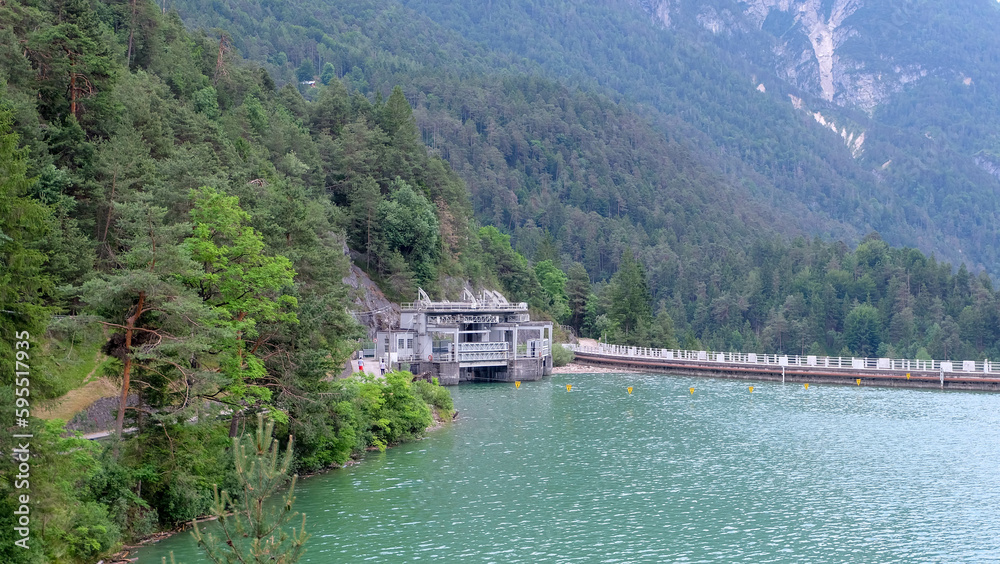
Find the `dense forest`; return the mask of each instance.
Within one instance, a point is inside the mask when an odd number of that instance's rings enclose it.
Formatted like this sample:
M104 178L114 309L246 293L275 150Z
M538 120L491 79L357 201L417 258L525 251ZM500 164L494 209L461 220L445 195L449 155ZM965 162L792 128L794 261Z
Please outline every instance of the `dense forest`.
M906 69L920 62L930 75L896 93L873 111L833 104L784 82L771 66L777 20L754 32L738 16L727 33L712 34L700 25L699 14L710 8L740 14L728 0L705 3L670 2L675 18L666 30L641 8L655 2L530 0L487 3L420 0L373 2L369 0L269 2L177 0L174 4L190 26L228 30L239 49L286 81L328 70L368 96L401 83L414 108L427 143L438 148L476 194L482 182L518 175L518 158L500 138L447 135L457 121L465 128L472 117L478 134L491 123L502 125L508 117L490 109L495 104L518 107L520 94L490 88L464 105L440 107L440 84L467 87L468 82L500 83L513 75L545 76L585 95L608 97L630 118L649 124L656 135L683 145L706 170L739 195L742 209L753 208L781 217L776 224L783 233L801 233L857 243L867 232L879 231L889 244L914 246L952 262L997 275L996 222L1000 208L994 195L999 186L994 107L1000 49L991 30L998 10L970 2L889 6L884 2L866 2L853 23L858 32L845 41L844 55L867 54L857 67L870 70L889 63L879 58L885 52ZM515 247L531 255L532 214L522 212L509 227ZM819 112L855 135L866 134L860 154L854 154L838 133L818 124L812 112ZM489 187L494 196L526 203L515 187ZM526 137L551 153L566 151L549 139ZM481 156L496 152L512 164L500 167ZM495 221L474 197L479 221ZM642 232L654 233L659 225L637 223ZM529 241L522 247L521 227L527 228ZM806 104L796 110L788 95ZM463 162L468 151L476 152L476 160ZM962 76L976 80L967 88ZM625 139L601 139L614 145Z
M358 249L360 263L409 298L419 283L433 291L444 275L495 277L472 246L480 247L462 182L421 145L409 105L398 90L385 99L370 100L331 86L315 103L308 103L293 85L279 90L264 70L243 62L225 41L187 32L175 14L161 14L156 4L60 1L6 2L0 13L0 236L3 402L15 406L14 347L19 361L30 359L30 395L31 413L92 377L107 377L122 387L115 430L135 429L107 447L64 434L62 421L27 418L33 456L31 550L13 546L15 460L3 459L3 562L91 562L129 541L209 512L213 484L233 485L230 437L240 434L254 414L262 413L278 425L275 437L295 436L293 471L311 472L422 434L431 421L431 404L445 415L451 404L446 391L401 373L386 380L336 379L364 331L348 314L346 242ZM6 409L3 427L14 428L14 409ZM14 448L7 432L2 449Z
M712 260L690 260L671 254L644 253L637 262L629 255L607 285L596 284L585 299L586 280L568 290L574 320L585 334L602 337L611 342L627 342L649 346L678 346L691 349L762 351L804 354L905 358L995 359L1000 350L1000 295L985 272L975 277L963 265L956 274L951 266L910 248L892 249L873 232L853 251L844 244L798 238L790 242L760 240L746 253L716 247ZM630 299L642 307L623 307Z
M341 78L348 88L373 96L400 82L412 104L424 143L448 161L467 183L476 218L509 234L512 245L536 264L555 265L577 290L573 300L550 288L542 295L553 316L586 336L652 344L659 338L681 345L730 349L863 354L986 356L997 344L988 321L996 317L996 301L988 280L911 249L887 249L876 270L864 272L847 246L827 240L920 241L952 257L967 257L970 240L986 255L994 252L989 224L996 205L989 172L955 156L955 152L915 145L902 124L848 112L850 120L886 133L867 135L872 151L857 162L839 138L787 104L785 91L765 97L743 75L759 70L740 58L758 44L736 46L742 37L695 41L681 22L666 35L639 12L613 9L602 2L491 2L487 9L422 0L375 4L362 0L333 4L315 1L264 3L181 1L175 4L189 23L231 30L242 49L288 80ZM644 266L649 336L640 337L613 304L615 274L630 255ZM847 314L861 304L878 308L878 324L863 348L845 333ZM899 281L914 277L935 281L907 286L908 296L948 305L899 313L911 299L897 297ZM971 152L993 138L961 127L968 117L950 125ZM942 212L964 236L932 235ZM976 115L985 105L970 91L959 106ZM980 80L991 80L991 60L981 57ZM886 169L882 150L907 173ZM903 58L914 61L928 51L912 47ZM889 330L915 311L906 331ZM972 276L976 284L954 284L953 277ZM929 17L923 8L907 10L916 19ZM937 59L960 58L953 46ZM593 281L594 296L589 301L582 293ZM953 26L959 13L940 17ZM923 90L911 90L901 97L920 97ZM913 252L922 258L917 262L902 259ZM961 176L943 171L964 166ZM956 329L966 306L963 330ZM807 243L790 243L799 233Z
M465 285L496 288L583 336L651 346L939 358L995 358L1000 352L1000 297L987 274L942 262L913 248L893 248L874 231L848 246L861 228L781 196L781 175L760 163L802 168L801 177L830 185L824 205L840 205L842 193L872 185L821 172L848 154L776 106L717 108L731 113L704 132L695 127L712 111L680 105L668 112L635 105L606 84L547 77L546 64L475 44L393 3L381 8L363 0L327 5L305 2L213 3L189 31L181 17L199 4L177 1L178 13L151 2L96 0L9 0L0 7L0 396L10 406L23 386L13 377L16 342L29 342L31 409L104 376L122 393L111 413L120 442L96 443L67 433L62 421L27 418L38 464L32 478L32 550L13 549L13 459L2 460L0 532L3 562L92 562L126 543L212 511L212 485L234 486L232 440L262 413L275 425L275 437L294 435L293 471L313 472L421 434L436 410L451 410L447 391L399 372L384 380L336 377L367 332L350 316L352 297L342 281L353 261L394 300L412 300L419 286L439 298L456 298ZM721 70L685 82L689 97L742 88ZM773 124L753 134L732 124L747 117ZM712 139L733 136L720 158ZM15 429L15 411L6 410L3 425ZM0 448L13 448L6 433Z

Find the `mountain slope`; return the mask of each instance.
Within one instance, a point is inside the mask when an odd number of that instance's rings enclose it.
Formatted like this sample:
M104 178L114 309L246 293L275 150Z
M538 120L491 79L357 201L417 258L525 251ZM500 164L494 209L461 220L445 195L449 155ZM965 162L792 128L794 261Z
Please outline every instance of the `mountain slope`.
M490 50L392 2L377 4L360 0L333 4L306 1L279 3L181 1L177 5L190 26L206 27L227 26L240 50L267 59L276 75L289 80L297 65L320 69L328 62L351 88L371 96L403 84L427 144L444 155L469 185L479 220L501 226L512 235L514 243L530 257L547 230L571 260L583 260L594 277L605 278L613 272L622 247L656 245L660 231L668 231L675 242L688 237L691 246L712 238L730 247L745 247L755 237L813 232L839 238L855 239L861 231L811 210L809 205L789 199L773 187L771 170L761 174L742 162L739 154L720 154L709 137L681 118L615 100L621 96L593 83L576 91L539 76L539 65L510 53ZM581 212L598 235L581 240L559 232L566 218ZM806 119L778 105L793 124ZM732 115L754 113L743 108L732 108ZM663 215L664 206L685 211Z
M821 216L853 226L855 233L877 228L890 243L915 245L952 261L998 272L997 248L1000 182L996 176L996 91L998 40L992 31L1000 20L996 3L984 1L911 3L897 9L882 1L735 2L723 0L700 2L642 0L637 2L530 0L487 3L405 0L405 5L502 53L522 55L566 80L580 84L599 84L679 118L708 135L723 154L735 155L772 183L778 198L800 202Z

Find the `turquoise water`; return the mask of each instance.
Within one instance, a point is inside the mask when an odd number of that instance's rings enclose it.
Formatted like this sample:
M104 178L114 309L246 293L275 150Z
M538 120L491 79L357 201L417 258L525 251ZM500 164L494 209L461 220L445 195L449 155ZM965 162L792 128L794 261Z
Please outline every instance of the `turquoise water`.
M572 374L521 384L476 384L452 388L459 419L421 441L367 456L361 464L301 481L295 508L307 514L310 537L305 563L442 561L486 563L775 562L1000 562L1000 395L856 387L809 386L630 374ZM186 532L139 552L139 563L156 562L171 549L183 564L205 561Z

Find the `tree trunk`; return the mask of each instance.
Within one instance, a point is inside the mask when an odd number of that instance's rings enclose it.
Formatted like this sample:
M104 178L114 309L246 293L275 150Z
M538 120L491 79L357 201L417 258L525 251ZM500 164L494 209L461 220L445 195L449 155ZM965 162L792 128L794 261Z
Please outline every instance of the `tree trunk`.
M238 431L240 414L239 410L234 409L231 419L231 423L229 433L229 437L234 438L238 436Z
M116 436L116 440L114 450L114 456L117 458L123 431L124 417L126 408L129 389L130 375L132 363L131 346L134 329L143 309L145 297L145 291L140 291L138 301L134 314L129 317L126 321L125 342L125 356L123 364L123 382L118 415L115 428Z
M71 71L70 76L70 112L75 118L77 109L76 100L76 73ZM72 65L75 66L75 63Z

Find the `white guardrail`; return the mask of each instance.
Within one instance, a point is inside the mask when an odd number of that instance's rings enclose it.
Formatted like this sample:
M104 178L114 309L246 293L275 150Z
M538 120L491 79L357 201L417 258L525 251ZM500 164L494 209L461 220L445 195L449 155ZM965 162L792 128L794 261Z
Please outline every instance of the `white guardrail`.
M595 346L568 345L574 352L598 354L612 356L666 360L713 362L742 365L817 368L829 368L939 373L943 373L995 374L992 362L987 359L981 361L927 360L878 358L837 357L810 355L774 355L770 354L664 349L607 344Z

